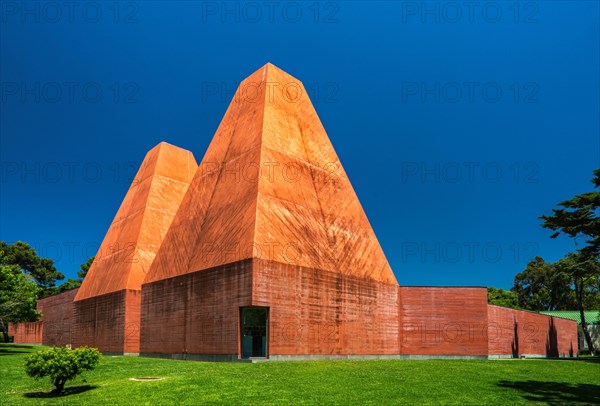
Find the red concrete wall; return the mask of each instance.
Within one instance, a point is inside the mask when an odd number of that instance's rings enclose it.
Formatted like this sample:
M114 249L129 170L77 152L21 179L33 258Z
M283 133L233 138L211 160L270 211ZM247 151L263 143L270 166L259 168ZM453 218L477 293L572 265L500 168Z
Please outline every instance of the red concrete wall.
M369 355L398 354L399 348L398 323L398 286L343 274L289 265L271 261L255 259L254 264L252 291L252 306L270 306L269 345L269 355Z
M559 356L577 356L578 352L578 330L579 330L577 322L557 317L552 317L554 329L557 333L556 336L558 344L557 348ZM549 342L552 343L552 338Z
M74 345L78 347L84 345L98 348L101 352L113 353L136 352L140 337L136 333L139 329L134 317L126 316L126 310L139 312L135 306L136 298L140 296L138 291L121 290L121 291L111 293L74 302L75 313L74 332Z
M76 347L85 345L97 348L103 352L109 352L120 353L124 352L125 295L125 291L119 291L75 302L75 326L74 324L75 338L74 343Z
M17 323L9 323L9 335L12 335L14 338L14 343L41 344L42 342L43 326L43 322L21 322Z
M488 304L488 312L489 322L488 326L489 346L489 354L493 356L513 356L528 355L553 356L568 356L577 354L577 323L573 321L539 314L532 312L516 310Z
M419 287L399 287L400 301L400 328L401 354L408 355L487 356L488 352L487 331L487 288Z
M123 352L128 353L140 353L140 325L141 303L141 297L142 295L141 290L126 290L125 306L126 306L124 325L125 332L124 333L124 348Z
M397 286L324 271L319 271L262 260L253 259L143 285L141 328L141 354L216 354L237 357L239 353L239 311L242 306L270 306L269 339L269 355L301 355L398 354L398 315Z
M74 319L73 300L79 289L73 289L62 293L44 298L38 301L37 308L43 315L41 319L43 323L43 332L42 343L45 345L64 346L73 343L73 323Z
M142 285L141 328L141 337L140 354L193 354L238 356L239 350L238 346L239 326L239 307L251 305L251 260L246 260L150 283Z
M163 354L218 354L237 357L239 353L239 309L243 306L266 306L270 308L269 335L269 355L363 355L376 354L486 356L517 356L521 355L562 356L576 355L577 349L577 324L573 321L487 304L486 289L480 288L400 287L330 272L313 270L269 261L255 259L243 261L144 285L143 291L125 290L73 303L77 289L39 300L38 308L43 314L41 321L34 323L11 323L9 328L17 343L38 343L61 346L69 344L97 347L104 352Z
M488 326L489 346L489 355L509 355L518 356L518 342L519 332L518 334L519 325L517 321L517 317L519 313L514 310L494 305L488 305L488 314L489 322Z
M72 343L73 314L73 300L79 289L73 289L68 291L41 299L37 302L37 310L41 312L42 316L39 322L15 323L11 323L9 327L10 334L14 336L15 343L35 343L47 345L64 346Z

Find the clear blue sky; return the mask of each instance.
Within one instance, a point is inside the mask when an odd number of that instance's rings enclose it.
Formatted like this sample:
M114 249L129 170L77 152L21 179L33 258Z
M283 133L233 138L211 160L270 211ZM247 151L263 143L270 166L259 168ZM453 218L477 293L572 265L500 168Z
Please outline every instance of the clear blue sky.
M480 2L471 8L462 2L277 2L235 3L178 1L111 2L81 2L74 9L61 3L0 1L1 157L2 161L0 239L10 242L22 240L37 246L43 255L54 257L60 270L72 278L82 262L97 249L146 151L162 140L192 151L199 162L218 125L238 82L269 61L303 81L401 285L484 285L510 288L514 276L534 254L555 261L575 247L569 239L551 240L537 217L552 210L556 203L591 188L592 170L599 165L599 7L597 1Z

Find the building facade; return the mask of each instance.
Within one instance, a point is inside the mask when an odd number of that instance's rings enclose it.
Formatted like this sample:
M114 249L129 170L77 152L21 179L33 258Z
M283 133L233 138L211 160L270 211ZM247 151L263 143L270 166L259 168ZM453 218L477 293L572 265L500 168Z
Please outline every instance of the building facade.
M301 82L269 63L240 84L199 166L189 152L162 142L148 153L104 240L97 257L73 301L72 341L75 346L91 345L105 352L206 360L335 358L464 357L513 356L517 354L563 356L572 355L577 336L575 323L487 305L486 288L400 287L391 269L356 194ZM526 326L534 326L535 334L518 334Z

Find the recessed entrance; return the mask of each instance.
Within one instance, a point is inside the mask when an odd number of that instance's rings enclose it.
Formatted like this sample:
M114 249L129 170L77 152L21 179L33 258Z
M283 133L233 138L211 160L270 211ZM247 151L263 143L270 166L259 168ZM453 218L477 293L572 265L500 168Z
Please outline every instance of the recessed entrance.
M245 307L241 309L241 342L242 358L261 357L267 357L267 352L268 322L269 308L265 307Z

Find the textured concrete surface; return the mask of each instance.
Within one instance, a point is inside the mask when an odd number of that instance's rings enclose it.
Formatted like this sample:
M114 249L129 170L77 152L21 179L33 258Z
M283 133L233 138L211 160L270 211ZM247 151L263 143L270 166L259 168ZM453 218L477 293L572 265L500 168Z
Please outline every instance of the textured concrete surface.
M75 299L75 345L91 345L105 352L139 353L139 339L141 292L141 285L188 188L193 175L197 169L197 164L191 152L165 143L160 143L148 152L137 173L101 245L94 261Z
M38 300L37 308L42 314L39 322L9 323L9 334L14 335L14 343L30 343L59 346L73 344L74 305L73 300L77 293L78 289L74 289Z
M356 355L298 355L280 356L276 355L271 357L270 360L275 361L292 361L315 360L417 360L440 359L488 359L484 356L456 356L434 355L424 355L420 356L416 355L370 355L358 354Z
M43 324L43 331L42 344L49 345L62 346L73 343L74 306L73 301L78 292L78 289L74 289L42 299L38 303L37 308L43 315L40 320Z
M229 264L143 285L142 294L141 354L193 354L209 356L218 355L237 357L239 353L239 308L243 306L270 306L268 355L331 354L397 354L399 350L398 331L398 286L367 279L258 259L251 259Z
M240 306L251 306L252 266L252 259L224 265L200 272L190 273L144 285L142 290L141 335L140 352L146 354L204 354L234 357L239 357L239 320Z
M139 323L141 292L137 290L122 290L117 292L113 292L74 302L74 309L73 342L76 347L85 345L99 348L102 352L113 353L139 353Z
M562 357L576 355L578 350L577 335L577 323L573 321L539 314L532 312L515 310L493 305L488 305L488 320L489 354L496 356L504 356L517 357L522 356L531 357L535 355L541 356Z
M401 354L414 355L435 355L486 356L488 352L487 325L487 288L421 287L400 287L399 292L401 305L399 315L401 322Z
M161 143L148 152L108 230L94 261L75 299L78 301L126 289L140 289L155 255L187 189L192 176L197 168L196 161L190 152L166 143Z
M241 83L202 161L169 231L147 276L146 283L249 258L257 258L395 284L396 280L346 174L301 82L268 63Z
M8 328L9 332L9 336L13 336L14 343L31 344L42 344L43 326L43 322L19 322L17 323L10 323Z
M399 354L398 286L340 273L297 266L259 259L254 259L253 264L252 305L270 307L269 341L269 355L368 355Z

